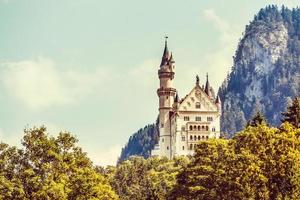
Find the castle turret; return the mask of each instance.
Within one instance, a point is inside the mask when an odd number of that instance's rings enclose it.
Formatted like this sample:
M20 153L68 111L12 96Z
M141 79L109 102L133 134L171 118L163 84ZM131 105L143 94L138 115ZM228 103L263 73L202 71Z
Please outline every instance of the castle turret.
M215 103L217 107L219 112L221 112L221 101L219 95L219 93L216 98L216 99Z
M160 67L158 71L158 75L160 82L160 86L157 92L159 99L159 127L160 139L159 143L161 154L162 156L166 156L171 159L172 152L171 139L172 141L171 128L170 117L172 113L173 109L174 99L176 94L176 90L173 86L173 81L175 73L174 70L175 66L175 62L173 58L173 55L169 53L167 41L167 37L166 37L164 50Z
M210 86L208 78L208 72L206 76L207 77L206 81L205 90L204 90L207 95L211 98L212 97L211 92Z

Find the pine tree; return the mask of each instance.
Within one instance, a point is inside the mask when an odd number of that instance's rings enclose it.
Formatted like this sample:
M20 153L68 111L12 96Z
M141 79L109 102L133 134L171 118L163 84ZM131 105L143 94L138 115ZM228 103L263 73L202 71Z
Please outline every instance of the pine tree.
M259 110L253 117L254 118L250 119L247 123L247 126L246 127L250 126L257 127L258 125L267 124L267 123L263 115Z
M300 128L300 99L299 97L295 97L293 100L292 105L288 107L286 112L285 112L281 114L285 117L280 121L284 122L288 122L290 123L297 128Z

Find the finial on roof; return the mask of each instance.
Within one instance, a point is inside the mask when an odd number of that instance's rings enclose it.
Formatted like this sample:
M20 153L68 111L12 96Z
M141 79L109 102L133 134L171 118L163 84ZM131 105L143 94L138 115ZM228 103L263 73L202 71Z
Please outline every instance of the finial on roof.
M200 80L198 75L196 75L196 85L199 85L199 82Z
M208 72L206 76L207 78L205 88L205 92L210 98L211 96L210 86L209 82L208 77Z
M162 58L161 65L161 66L165 65L168 61L170 56L169 53L167 42L168 36L165 36L165 46Z

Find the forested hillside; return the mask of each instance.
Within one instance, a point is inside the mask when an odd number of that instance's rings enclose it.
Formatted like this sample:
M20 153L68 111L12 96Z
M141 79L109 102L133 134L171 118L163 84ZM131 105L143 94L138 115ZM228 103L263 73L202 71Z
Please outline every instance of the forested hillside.
M146 126L142 129L139 130L130 137L128 142L122 150L119 160L119 162L129 158L130 156L134 155L141 156L147 159L150 155L151 151L154 147L157 142L159 137L157 123L155 124L151 124Z
M300 95L300 8L289 9L283 6L280 10L275 6L269 6L261 9L250 24L246 26L245 32L240 42L234 58L234 64L231 72L220 88L219 92L222 102L223 109L221 125L221 130L232 135L236 132L242 129L255 112L259 110L265 115L268 122L273 125L280 125L281 112L285 111L286 106L290 104L293 97Z

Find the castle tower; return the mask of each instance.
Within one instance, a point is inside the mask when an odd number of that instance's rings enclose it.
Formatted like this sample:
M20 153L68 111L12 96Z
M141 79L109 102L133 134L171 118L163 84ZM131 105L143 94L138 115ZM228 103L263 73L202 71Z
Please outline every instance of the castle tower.
M175 63L172 54L169 53L167 42L167 37L166 37L164 50L160 67L158 71L158 75L160 83L160 86L157 92L159 99L159 129L160 137L159 141L160 151L160 155L170 158L172 157L172 137L171 122L170 117L172 114L172 109L176 93L176 89L173 86L173 81L175 73L174 71L175 67Z
M208 74L207 72L206 78L205 93L211 98L212 97L210 83L209 85Z

